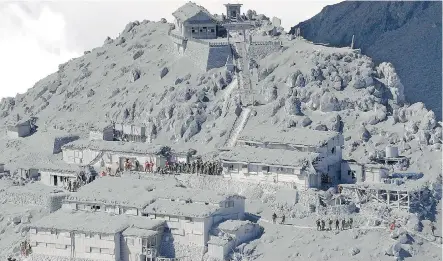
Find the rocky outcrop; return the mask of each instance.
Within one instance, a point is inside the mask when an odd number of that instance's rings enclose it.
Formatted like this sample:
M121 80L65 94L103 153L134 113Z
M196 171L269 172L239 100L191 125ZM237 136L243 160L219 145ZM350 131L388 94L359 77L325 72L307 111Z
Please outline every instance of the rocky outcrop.
M385 1L368 2L362 1L346 1L333 5L327 6L317 15L291 28L290 33L294 34L299 27L301 34L305 39L319 43L328 43L332 46L342 47L351 45L352 35L355 35L354 48L360 48L362 53L371 57L376 64L388 61L395 66L396 73L391 73L388 64L382 66L389 80L387 86L396 97L396 101L401 102L405 97L410 102L424 102L428 108L434 111L438 119L441 119L442 97L441 83L442 59L441 53L442 47L441 37L442 33L442 5L441 1L429 2L407 2ZM353 87L364 88L364 78L352 81ZM401 85L396 84L396 74L400 76L404 85L404 92ZM349 56L344 59L349 60Z

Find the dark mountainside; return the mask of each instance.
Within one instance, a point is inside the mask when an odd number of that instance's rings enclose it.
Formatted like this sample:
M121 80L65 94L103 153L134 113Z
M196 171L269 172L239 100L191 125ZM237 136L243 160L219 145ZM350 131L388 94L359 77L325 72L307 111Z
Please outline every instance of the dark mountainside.
M440 1L430 2L386 2L382 1L366 2L346 1L337 4L325 7L320 13L308 20L300 23L292 28L290 33L294 34L295 28L300 27L301 34L304 38L313 42L328 43L332 46L342 47L351 45L353 33L355 37L354 48L360 48L363 54L370 56L376 64L385 61L391 62L395 67L405 88L405 92L408 102L414 103L420 101L424 102L427 108L433 110L437 118L441 120L442 114L442 83L441 79L442 65L442 5Z

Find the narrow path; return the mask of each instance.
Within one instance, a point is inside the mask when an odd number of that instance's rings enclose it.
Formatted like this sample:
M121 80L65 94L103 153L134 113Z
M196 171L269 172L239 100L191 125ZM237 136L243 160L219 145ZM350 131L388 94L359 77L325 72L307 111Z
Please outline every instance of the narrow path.
M237 76L234 76L234 80L233 78L232 81L227 87L224 94L224 99L222 112L224 113L223 117L227 117L226 116L228 112L232 101L231 102L232 98L231 95L233 90L237 88L238 88L238 83Z
M250 115L251 109L249 108L244 108L241 113L239 117L237 119L231 133L227 143L227 147L234 147L240 134L245 126Z

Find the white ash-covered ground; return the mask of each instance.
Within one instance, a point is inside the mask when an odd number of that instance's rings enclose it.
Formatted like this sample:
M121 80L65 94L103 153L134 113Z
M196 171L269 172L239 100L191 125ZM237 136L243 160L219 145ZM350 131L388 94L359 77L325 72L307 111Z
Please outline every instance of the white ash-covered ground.
M167 33L170 25L166 23L142 21L128 24L117 39L106 39L104 45L59 66L59 70L38 82L26 93L2 100L0 104L0 126L4 128L7 124L32 116L37 116L38 132L28 137L10 141L6 136L0 137L1 159L8 169L37 164L61 161L61 155L52 155L53 138L64 132L75 133L86 139L89 126L108 120L132 122L149 126L149 132L155 136L153 142L161 144L174 144L217 156L217 148L223 144L236 117L235 106L225 106L233 88L228 87L235 76L222 68L204 72L199 69L187 58L176 55ZM276 129L297 128L342 131L345 138L344 158L367 162L370 155L392 144L400 146L400 154L412 158L408 171L423 171L425 180L434 181L441 173L441 123L436 122L435 115L422 104L403 105L402 86L393 66L385 63L375 67L370 58L358 54L347 48L330 48L300 40L288 41L281 35L285 47L280 51L254 61L259 65L259 83L253 87L257 103L244 129L272 128ZM265 236L249 245L257 256L250 260L340 260L393 259L373 250L374 241L386 248L391 242L386 231L371 230L355 239L351 234L357 231L333 232L321 232L284 227L265 223ZM309 204L317 199L315 191L302 195L296 191L279 190L269 185L248 185L225 181L214 182L197 180L184 182L188 187L233 190L248 196L247 211L269 220L273 212L286 213L288 221L298 225L312 227L317 217L309 213ZM441 249L424 240L423 244L413 243L410 260L434 260L434 255L441 254ZM8 254L16 243L15 237L0 236L0 256ZM0 205L0 209L19 209L23 216L29 209L8 203ZM354 242L359 242L360 253L352 257L348 252ZM3 221L0 229L17 236L12 226ZM441 226L441 206L431 213ZM366 226L367 219L355 216L356 222ZM330 244L336 241L339 246ZM324 251L317 251L322 246Z

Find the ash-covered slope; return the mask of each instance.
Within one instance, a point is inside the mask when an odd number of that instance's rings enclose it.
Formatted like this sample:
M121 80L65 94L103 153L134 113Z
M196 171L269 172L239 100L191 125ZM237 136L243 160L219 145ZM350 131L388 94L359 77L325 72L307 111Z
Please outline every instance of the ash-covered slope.
M218 155L217 149L227 144L239 111L232 91L236 88L235 76L222 68L203 72L188 58L174 53L172 43L167 34L171 24L145 21L129 23L117 39L107 39L102 47L96 48L82 56L59 66L59 71L41 80L25 94L3 100L0 105L0 126L28 116L37 116L38 133L19 140L0 139L0 147L9 153L0 154L0 161L12 165L25 161L29 164L37 161L60 160L58 155L52 155L52 148L41 147L43 136L53 136L53 128L62 129L86 136L89 125L109 120L133 122L147 125L155 143L193 148L205 155ZM267 56L255 55L255 63L259 64L258 83L253 88L258 105L252 108L244 127L245 132L262 128L286 129L295 128L342 131L345 138L344 157L368 162L368 155L378 150L384 150L387 144L398 144L402 154L412 158L411 171L424 171L427 177L432 178L441 173L441 126L436 122L434 112L426 110L421 103L403 107L403 87L392 65L385 63L375 66L371 59L348 48L333 48L315 45L302 39L289 41L282 35L284 48Z
M353 34L355 37L354 48L361 48L363 54L370 56L377 63L387 61L393 63L405 87L406 98L411 102L424 102L426 107L434 111L438 119L441 119L442 97L441 83L442 60L442 1L345 1L337 4L325 7L320 13L308 20L300 23L291 29L292 34L299 26L303 37L313 42L328 43L332 46L350 46Z

